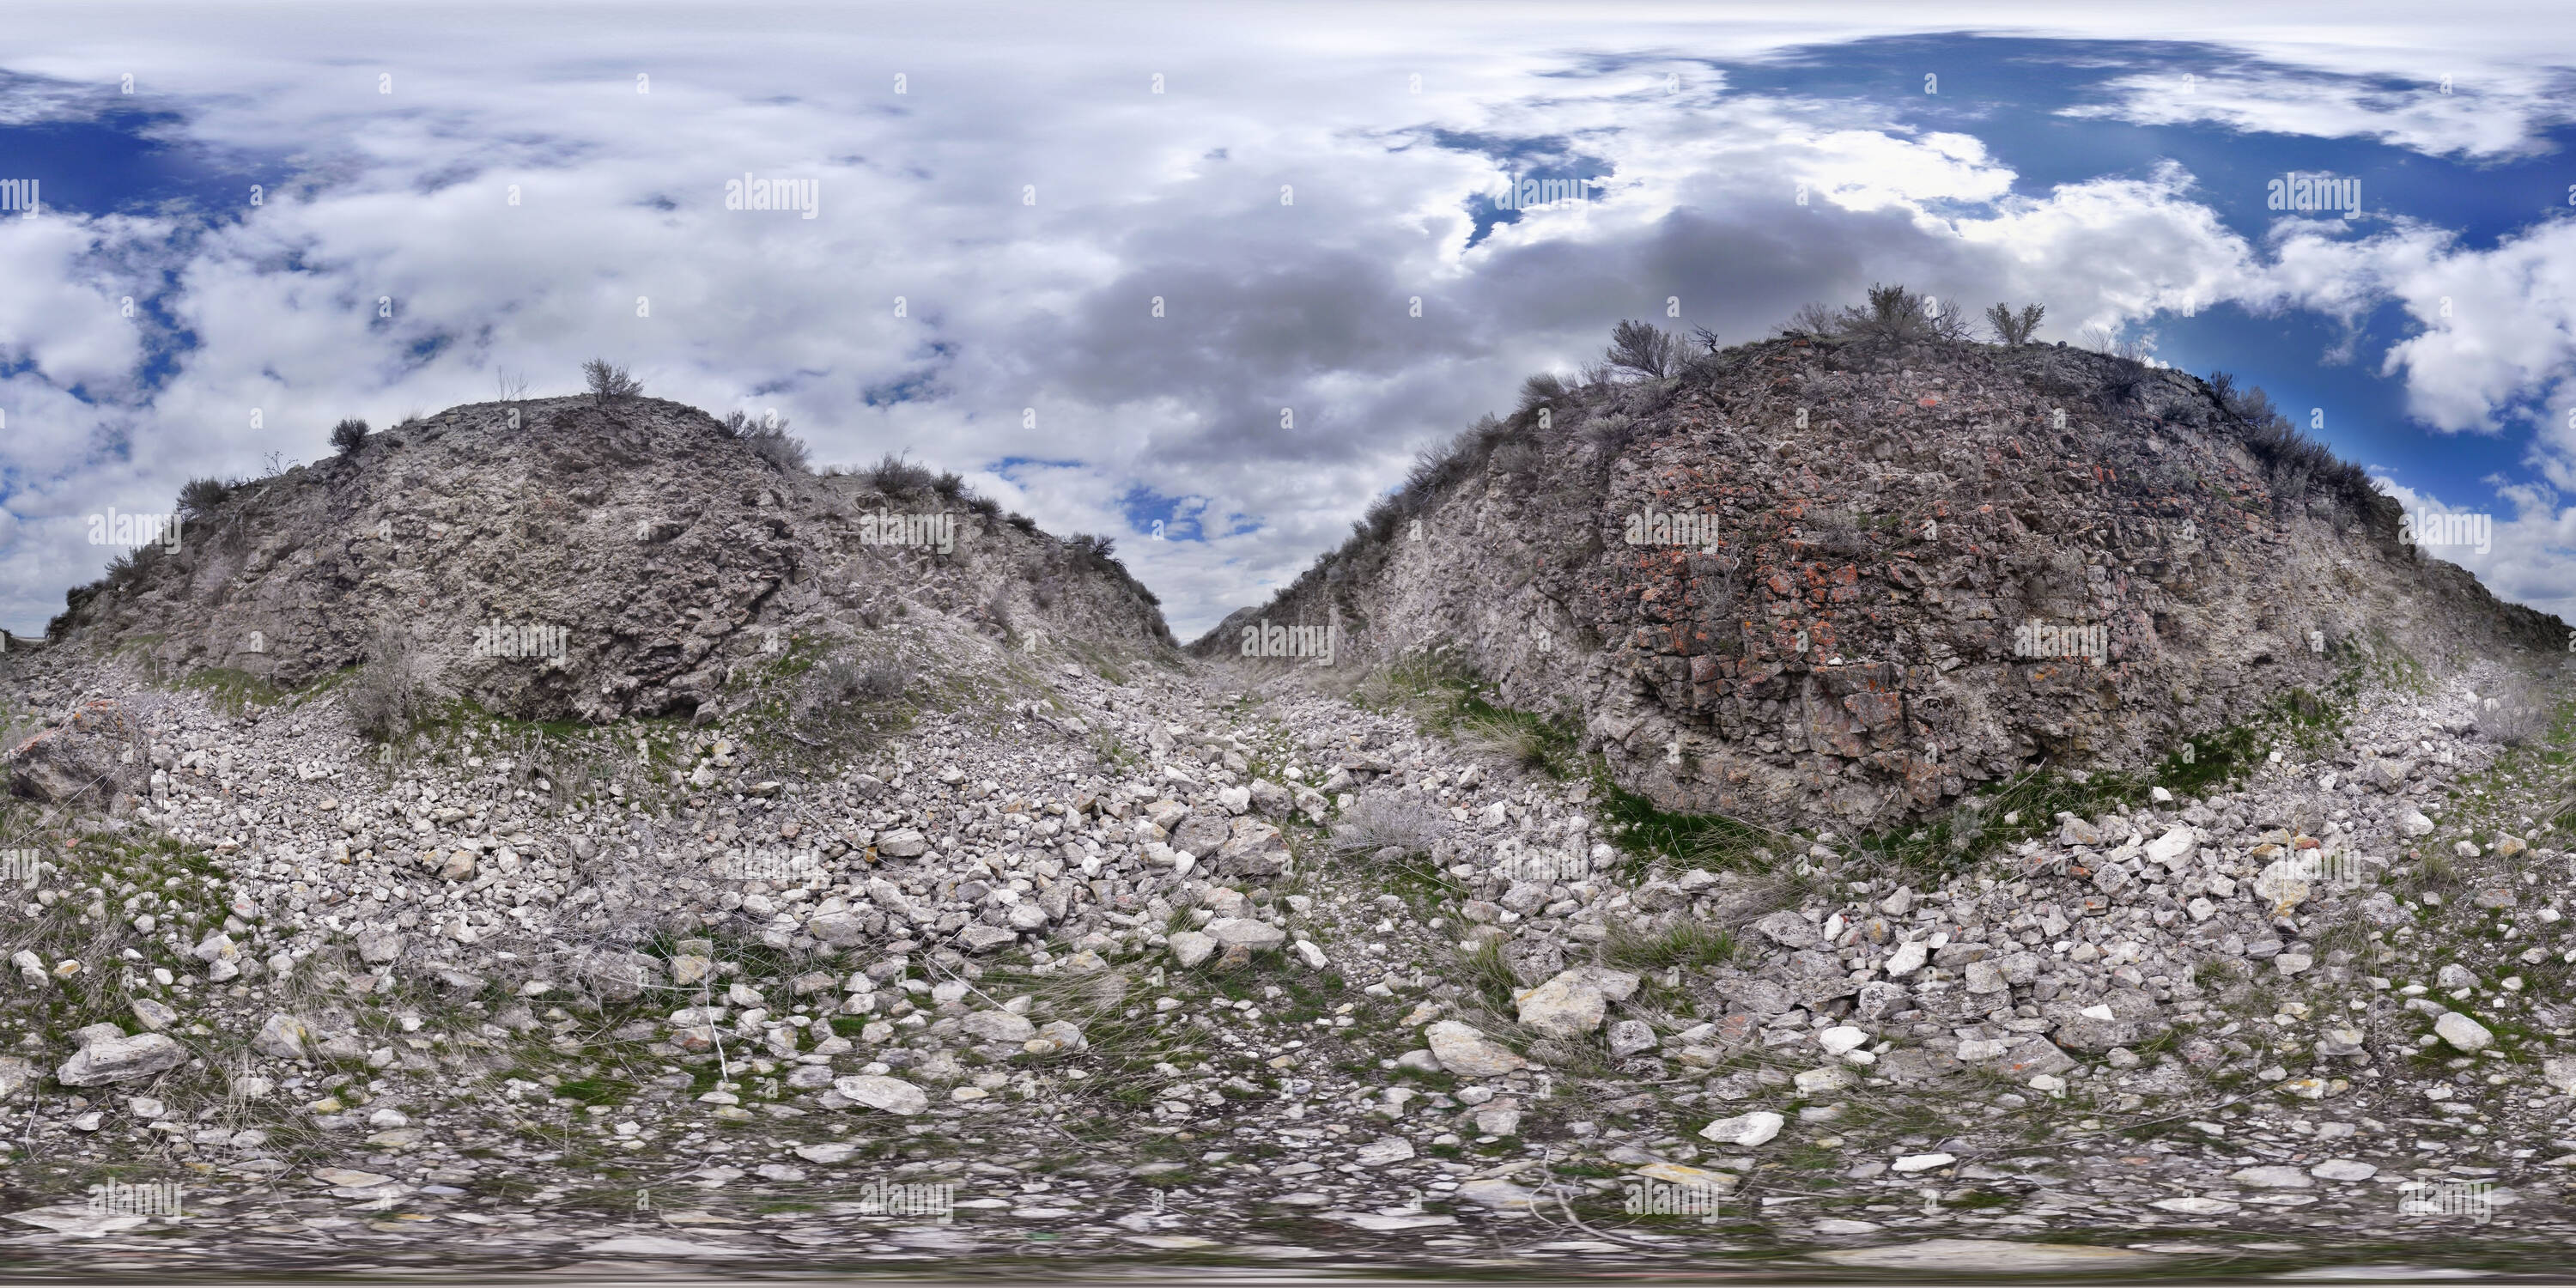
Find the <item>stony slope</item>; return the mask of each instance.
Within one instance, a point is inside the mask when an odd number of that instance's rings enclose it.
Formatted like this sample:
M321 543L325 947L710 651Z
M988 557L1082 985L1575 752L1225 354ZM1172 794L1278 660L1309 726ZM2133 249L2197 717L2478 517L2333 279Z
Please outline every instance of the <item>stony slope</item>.
M380 603L253 537L330 495L321 472L239 496L197 554L82 604L49 649L0 655L0 719L40 730L7 750L0 843L0 1263L56 1271L271 1272L432 1263L450 1272L744 1266L820 1271L1170 1263L1574 1273L1879 1269L2218 1276L2369 1261L2491 1268L2561 1258L2576 1232L2562 1177L2576 1157L2576 890L2562 801L2576 725L2564 658L2516 658L2470 624L2444 636L2412 599L2325 656L2215 641L2191 656L2242 707L2287 675L2322 681L2319 709L2264 726L2219 780L2200 773L2001 814L1998 848L1900 856L1819 827L1724 851L1621 826L1593 776L1556 777L1443 736L1442 695L1359 708L1288 667L1119 656L1120 581L1091 554L1000 524L972 564L852 550L881 607L787 575L764 599L727 599L832 532L835 488L744 459L724 484L662 479L684 531L577 593L489 564L517 592L608 615L673 577L710 624L704 684L636 683L630 715L546 727L495 713L552 709L444 655L479 702L388 745L359 737L347 706L360 694L315 649L275 686L201 682L226 604L328 625L297 593ZM911 719L851 728L829 706L775 712L768 684L827 636L855 654L890 636L967 689L896 695ZM451 512L419 492L478 481L428 472L377 505L474 529L481 562L537 511ZM2168 621L2209 613L2227 539L2163 566ZM1989 532L1962 555L1915 559L1981 593L2035 552ZM2276 558L2365 538L2332 504L2287 522ZM416 583L479 612L470 572L414 549ZM614 646L580 682L647 676L654 652ZM2068 513L2004 487L1987 501L2025 525ZM177 1214L91 1185L176 1185ZM2438 567L2419 593L2492 614ZM1580 438L1611 487L1623 457L1608 433ZM651 498L620 493L589 503L651 525ZM764 521L810 538L746 557ZM776 621L792 642L781 656L741 651ZM642 409L660 434L704 430L684 413ZM1578 649L1530 650L1526 686Z
M2554 1169L2576 1156L2576 1017L2564 1000L2576 900L2561 834L2527 822L2569 740L2510 749L2477 732L2492 671L2360 687L2328 739L2282 742L2242 784L2062 816L2017 849L1953 873L1903 871L1807 837L1754 871L1624 857L1588 782L1523 778L1415 727L1278 680L1247 692L1234 669L1049 670L1043 706L939 715L823 774L764 759L736 729L628 721L554 740L494 722L450 728L416 759L385 766L345 729L329 690L241 707L137 686L131 668L63 652L10 660L7 698L80 738L79 712L128 712L153 781L132 819L0 804L0 841L39 860L0 922L0 1206L11 1263L62 1271L346 1268L392 1258L483 1270L759 1262L803 1268L1160 1261L1549 1270L1825 1265L2200 1274L2381 1260L2464 1266L2551 1255L2576 1236ZM86 1195L106 1181L178 1185L182 1216Z
M2079 349L1939 343L1889 347L1802 336L1705 355L1672 378L1565 388L1538 381L1512 417L1480 426L1369 517L1355 538L1266 605L1240 611L1191 647L1200 656L1238 658L1246 625L1339 625L1336 659L1316 681L1333 685L1418 652L1446 651L1493 681L1509 706L1571 712L1621 784L1676 810L1722 812L1767 826L1881 829L2033 766L2139 769L2173 755L2188 737L2240 724L2300 687L2312 689L2384 640L2443 673L2472 661L2564 650L2566 624L2496 600L2463 571L2400 545L2397 504L2359 484L2358 472L2297 451L2265 454L2208 383ZM2037 621L2103 658L2017 655L2016 630ZM1675 541L1631 523L1661 515L1688 519Z

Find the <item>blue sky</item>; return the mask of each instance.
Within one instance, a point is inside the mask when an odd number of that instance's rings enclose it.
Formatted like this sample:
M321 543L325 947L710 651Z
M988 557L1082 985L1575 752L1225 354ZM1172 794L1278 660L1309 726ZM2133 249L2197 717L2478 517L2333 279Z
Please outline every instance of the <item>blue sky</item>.
M2012 4L1838 6L1829 17L1734 5L1356 5L894 6L230 6L18 6L0 65L0 178L40 182L38 215L0 221L0 625L31 633L117 551L85 544L88 514L161 511L184 480L322 456L328 426L489 398L504 373L565 393L590 355L628 361L656 395L789 416L825 463L906 451L1062 531L1109 534L1187 637L1295 575L1430 445L1511 401L1523 376L1588 361L1623 316L1758 339L1801 305L1896 280L1958 303L2045 302L2048 340L2117 336L2187 370L2236 372L2411 505L2494 515L2492 550L2444 550L2506 596L2576 618L2576 51L2549 6L2354 4L2328 25L2244 24L2245 6L2191 1L2127 15ZM746 174L817 181L817 216L725 210L723 184ZM2351 213L2268 210L2266 182L2292 172L2359 182ZM1585 180L1588 200L1521 212L1490 199L1518 179Z

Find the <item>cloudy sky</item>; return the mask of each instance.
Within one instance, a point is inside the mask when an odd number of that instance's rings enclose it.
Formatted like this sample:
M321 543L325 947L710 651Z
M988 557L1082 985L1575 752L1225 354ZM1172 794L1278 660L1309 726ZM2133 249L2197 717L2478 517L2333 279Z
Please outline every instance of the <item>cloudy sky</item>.
M2236 371L2411 505L2493 515L2493 548L2442 550L2507 597L2576 618L2576 38L2559 5L2364 3L2310 8L2338 25L2267 21L2259 4L1841 6L1419 5L1284 5L13 5L0 60L0 179L37 182L36 212L0 211L0 625L32 634L117 551L87 543L90 514L162 511L189 476L248 475L325 455L327 427L492 398L501 377L570 393L586 356L625 360L657 396L788 416L825 463L903 453L957 472L1056 531L1109 533L1187 638L1296 575L1428 446L1511 400L1523 376L1591 359L1623 316L1758 339L1808 300L1852 301L1873 281L1901 281L1948 301L2043 301L2048 341L2111 328L2188 371ZM2270 210L2267 182L2291 174L2357 181L2350 210ZM727 182L812 180L810 210L728 210ZM1492 198L1516 179L1581 180L1584 200L1505 211Z

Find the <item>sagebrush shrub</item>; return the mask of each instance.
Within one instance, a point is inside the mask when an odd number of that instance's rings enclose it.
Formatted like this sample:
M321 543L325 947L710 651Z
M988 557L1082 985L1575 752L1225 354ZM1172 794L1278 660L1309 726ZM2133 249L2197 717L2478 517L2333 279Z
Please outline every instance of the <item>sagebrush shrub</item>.
M353 454L362 445L370 429L362 418L344 418L331 429L330 444L341 455Z
M641 383L633 378L626 367L610 363L603 358L595 358L584 363L583 370L586 387L596 405L605 406L639 395L642 391Z

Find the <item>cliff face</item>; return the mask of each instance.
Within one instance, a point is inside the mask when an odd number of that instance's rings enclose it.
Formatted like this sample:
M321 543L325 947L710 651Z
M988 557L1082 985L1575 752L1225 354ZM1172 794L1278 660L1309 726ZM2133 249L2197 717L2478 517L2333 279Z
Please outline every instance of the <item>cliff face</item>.
M820 476L774 464L698 409L642 398L600 407L580 397L463 406L370 436L351 454L234 487L184 518L175 550L147 546L132 567L79 592L51 633L55 647L129 650L171 672L223 667L295 687L364 661L394 636L452 691L515 716L596 719L693 711L716 696L735 666L772 655L801 633L864 645L885 632L978 636L1005 648L1053 640L1135 654L1172 646L1154 598L1089 542L1058 540L949 485L866 475Z
M2127 768L2162 760L2192 734L2228 726L2388 642L2436 668L2566 645L2563 622L2495 600L2464 571L2398 543L2398 507L2341 462L2257 432L2205 381L2085 351L1940 343L1897 347L1789 338L1703 355L1674 377L1569 389L1535 381L1519 412L1474 430L1296 584L1191 646L1203 656L1236 656L1244 625L1342 623L1332 675L1446 650L1497 682L1506 703L1574 713L1621 783L1667 806L1780 825L1884 827L2033 764Z

